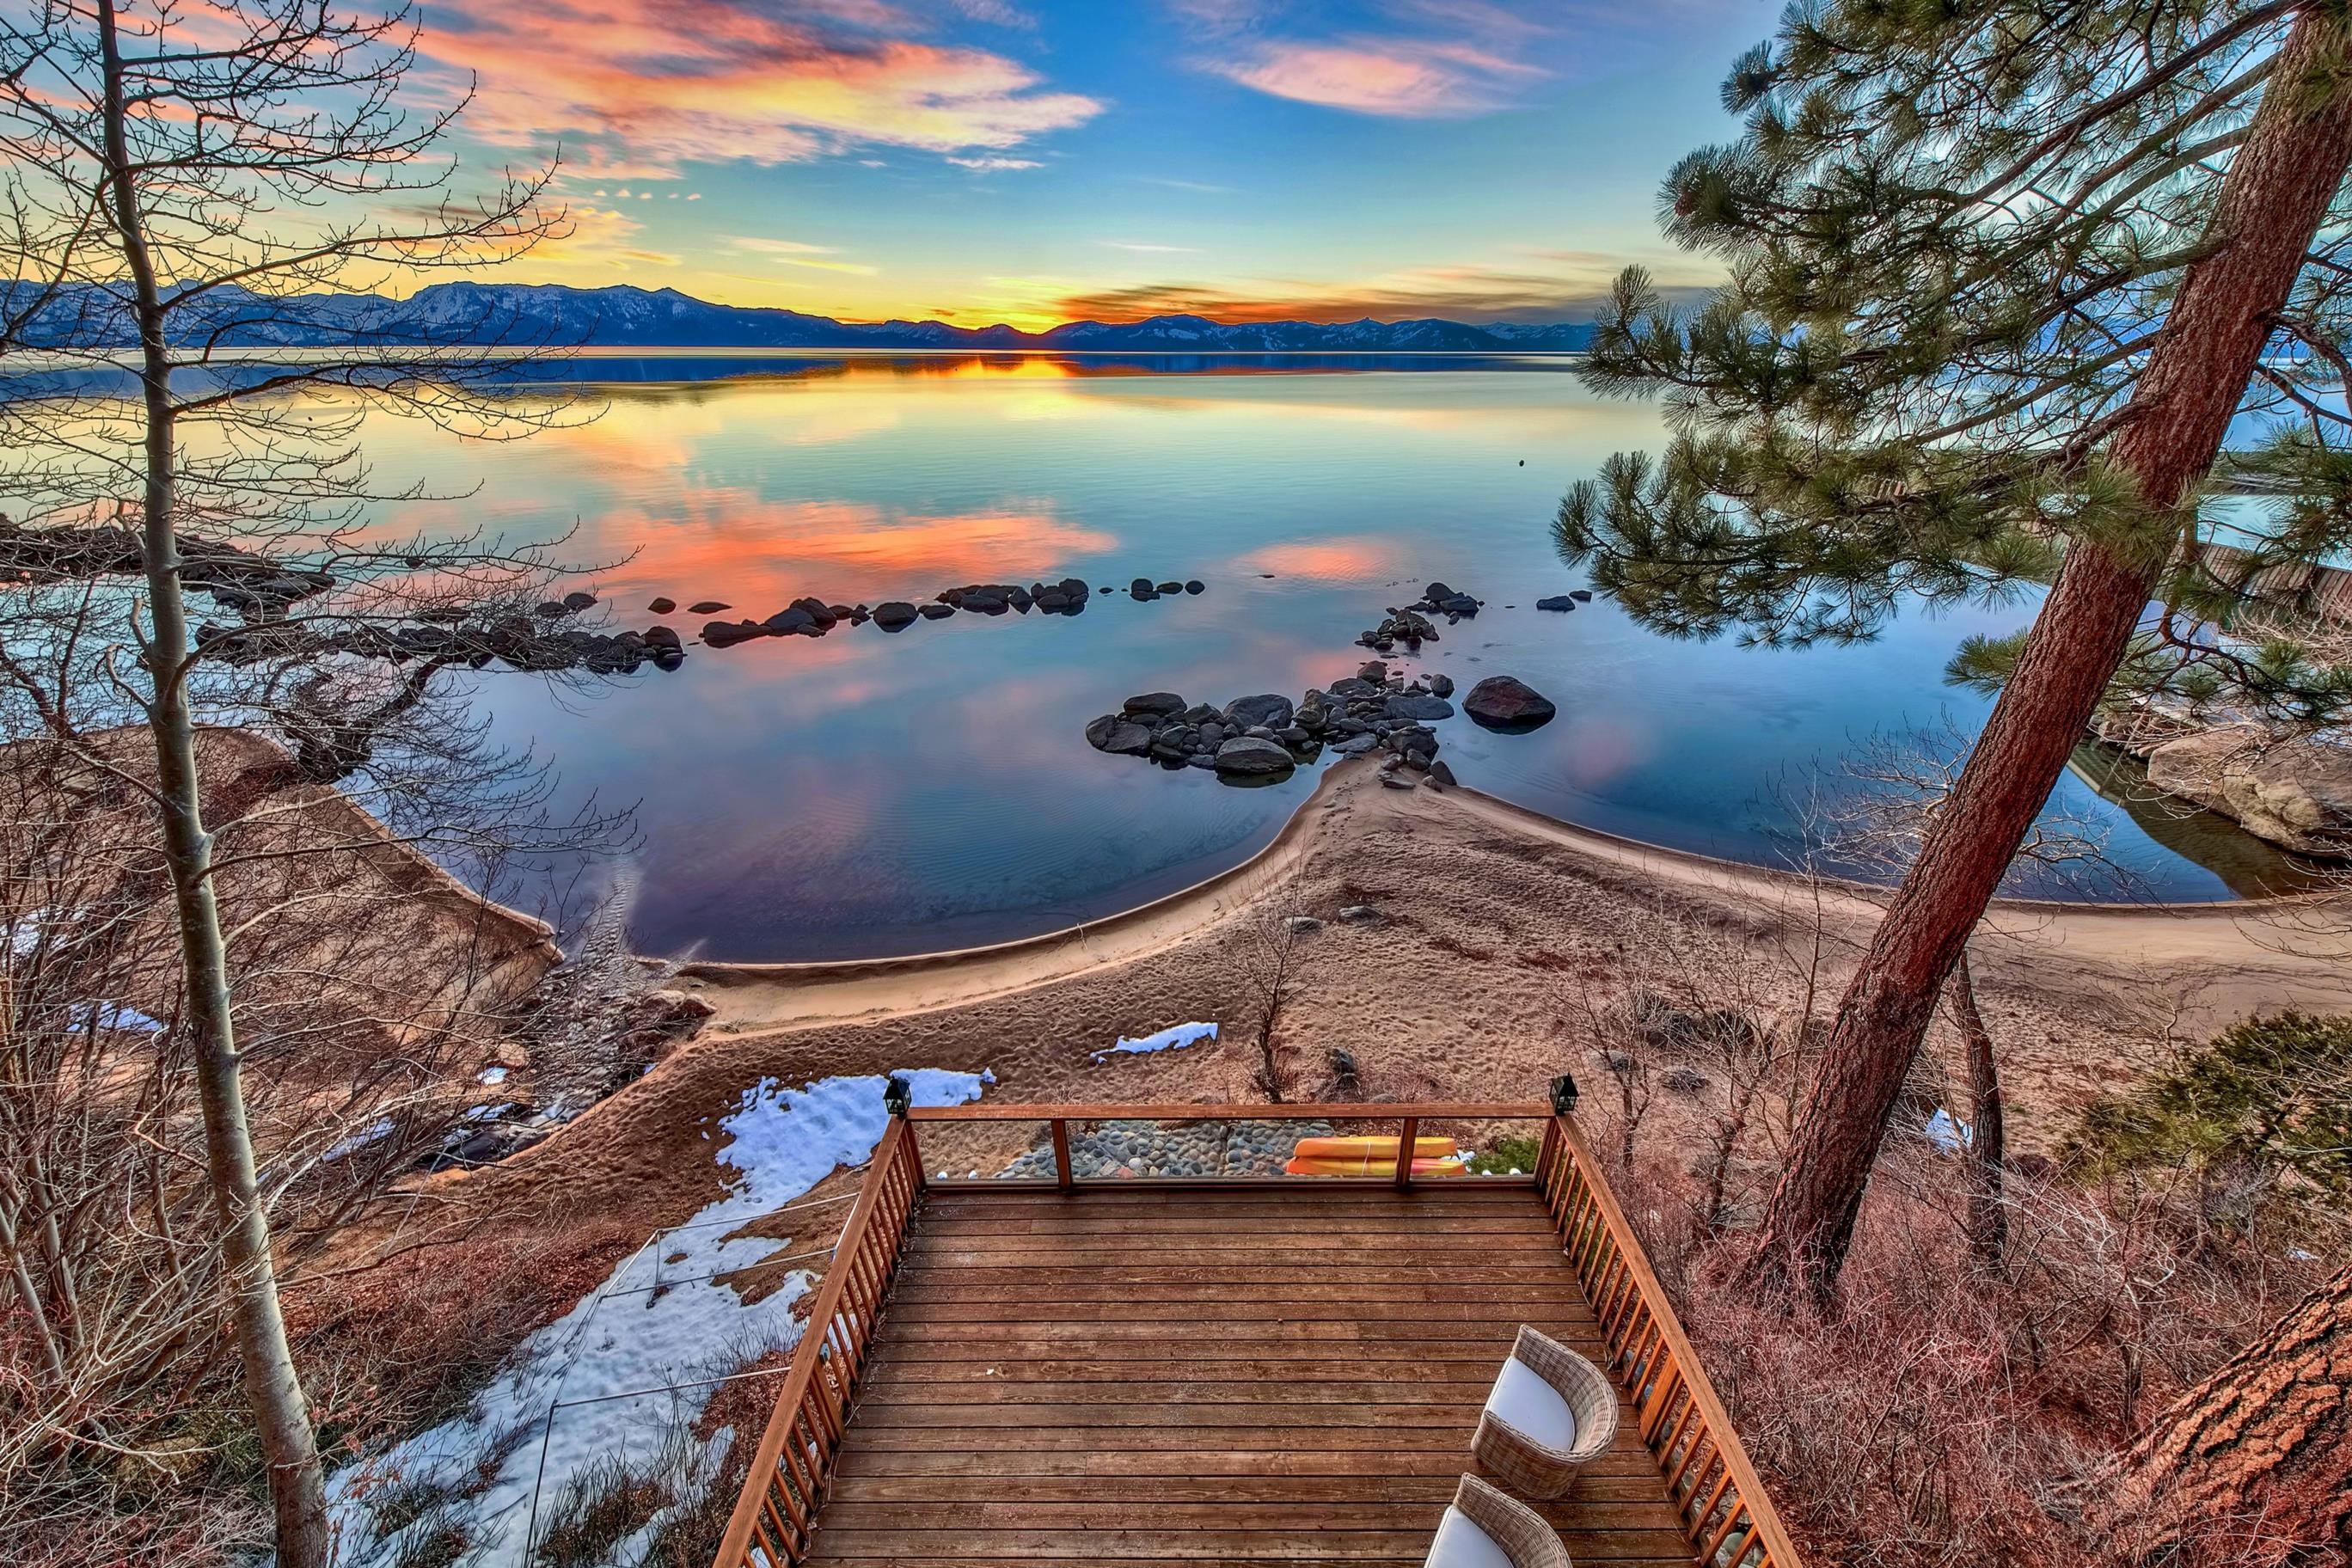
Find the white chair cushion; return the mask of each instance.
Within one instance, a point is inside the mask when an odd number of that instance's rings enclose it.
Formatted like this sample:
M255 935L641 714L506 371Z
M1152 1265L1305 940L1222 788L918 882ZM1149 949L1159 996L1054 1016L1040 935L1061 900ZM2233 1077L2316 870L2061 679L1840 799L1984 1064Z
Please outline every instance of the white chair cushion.
M1563 1396L1529 1366L1514 1356L1506 1360L1484 1408L1505 1424L1538 1443L1560 1452L1572 1448L1576 1436L1576 1422L1572 1412Z
M1447 1507L1425 1560L1424 1568L1515 1568L1511 1559L1495 1541L1454 1506Z

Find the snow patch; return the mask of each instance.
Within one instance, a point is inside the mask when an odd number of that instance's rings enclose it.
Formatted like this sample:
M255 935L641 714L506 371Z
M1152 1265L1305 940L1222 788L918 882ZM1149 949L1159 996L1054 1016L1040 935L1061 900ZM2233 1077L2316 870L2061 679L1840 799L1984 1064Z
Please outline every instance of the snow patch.
M1118 1054L1149 1054L1187 1047L1203 1039L1215 1040L1220 1026L1215 1023L1192 1022L1180 1025L1138 1038L1120 1037L1110 1048L1092 1053L1090 1060L1097 1066Z
M474 1548L467 1560L479 1568L522 1568L529 1556L536 1497L540 1529L568 1482L599 1459L655 1467L674 1434L698 1419L719 1379L751 1354L796 1343L802 1330L793 1312L812 1281L803 1270L760 1300L748 1302L726 1277L778 1256L830 1249L849 1210L844 1204L817 1204L791 1237L743 1236L743 1224L790 1205L837 1169L867 1162L887 1127L881 1075L828 1079L793 1088L765 1078L719 1124L732 1138L715 1156L736 1173L731 1191L683 1225L656 1235L571 1312L530 1336L465 1415L334 1475L328 1485L344 1563L362 1566L394 1563L408 1539L452 1521L446 1512L379 1534L370 1500L395 1481L410 1496L421 1485L443 1495ZM978 1100L990 1076L924 1068L903 1070L918 1106L945 1106ZM632 1568L661 1522L655 1519L617 1548L609 1562Z

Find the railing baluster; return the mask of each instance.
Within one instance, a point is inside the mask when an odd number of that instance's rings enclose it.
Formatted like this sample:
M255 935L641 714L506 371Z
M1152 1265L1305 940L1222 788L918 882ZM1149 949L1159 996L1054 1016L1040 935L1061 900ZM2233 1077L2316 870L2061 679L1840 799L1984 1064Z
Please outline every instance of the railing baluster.
M1069 1152L1066 1120L1056 1117L1050 1121L1050 1132L1055 1168L1057 1187L1066 1194L1075 1190L1075 1174Z

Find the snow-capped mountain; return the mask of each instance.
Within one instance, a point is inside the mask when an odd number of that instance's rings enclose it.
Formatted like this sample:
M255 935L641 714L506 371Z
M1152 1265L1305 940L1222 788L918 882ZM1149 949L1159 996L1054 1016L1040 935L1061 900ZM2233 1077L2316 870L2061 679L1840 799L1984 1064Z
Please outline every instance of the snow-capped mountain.
M184 299L175 313L174 338L238 347L341 347L366 343L642 348L1059 350L1064 352L1314 353L1572 352L1587 347L1593 330L1589 324L1469 324L1440 320L1222 323L1196 315L1168 315L1124 324L1077 321L1035 334L1001 324L974 329L934 321L849 322L791 310L716 304L671 289L452 282L427 287L404 301L370 294L320 294L271 300L228 289ZM79 286L40 303L21 285L0 291L15 347L129 347L134 341L119 297L105 288Z

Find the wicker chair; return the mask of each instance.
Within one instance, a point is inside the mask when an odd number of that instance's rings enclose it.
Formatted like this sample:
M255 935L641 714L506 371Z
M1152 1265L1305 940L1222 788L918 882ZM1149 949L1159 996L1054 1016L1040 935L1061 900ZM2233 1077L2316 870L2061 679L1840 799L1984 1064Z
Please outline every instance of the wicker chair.
M1473 1439L1473 1455L1482 1468L1524 1496L1548 1500L1566 1497L1580 1467L1607 1450L1617 1435L1620 1397L1606 1375L1590 1361L1529 1326L1521 1325L1511 1357L1506 1363L1485 1405Z
M1424 1568L1572 1568L1570 1555L1558 1536L1538 1513L1473 1476L1463 1475L1452 1505L1446 1510L1424 1562Z

